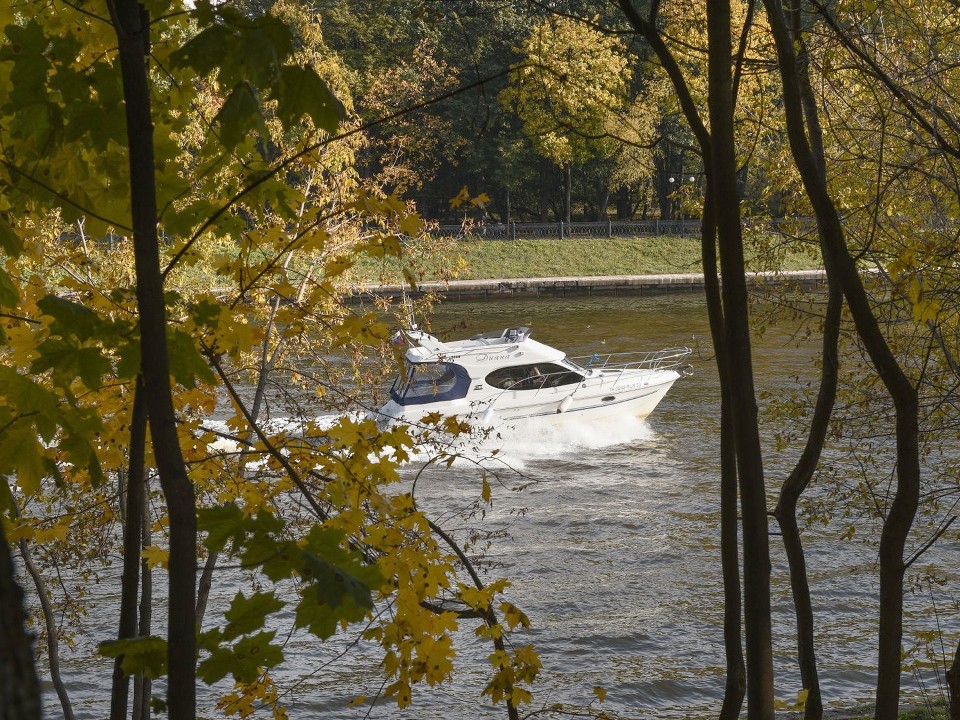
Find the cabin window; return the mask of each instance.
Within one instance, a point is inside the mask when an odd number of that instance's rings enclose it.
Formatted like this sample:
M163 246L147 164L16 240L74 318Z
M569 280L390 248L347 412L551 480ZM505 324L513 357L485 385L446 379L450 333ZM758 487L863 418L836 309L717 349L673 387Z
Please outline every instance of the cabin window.
M496 388L507 390L535 390L577 384L583 379L582 375L563 366L553 363L544 362L525 365L501 368L488 374L485 379L486 383Z
M402 405L411 405L465 398L470 386L470 376L464 368L452 363L424 363L422 364L410 364L406 376L397 381L391 391L394 400Z

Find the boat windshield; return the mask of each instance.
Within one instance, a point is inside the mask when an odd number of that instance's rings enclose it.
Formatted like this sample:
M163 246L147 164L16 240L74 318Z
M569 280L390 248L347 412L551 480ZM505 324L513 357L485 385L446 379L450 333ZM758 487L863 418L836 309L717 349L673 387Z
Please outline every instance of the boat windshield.
M583 379L582 375L558 364L546 362L533 364L513 366L501 368L488 374L485 379L486 383L496 388L508 390L536 390L580 383Z
M406 375L398 379L391 390L391 395L396 402L402 405L411 405L459 399L465 397L470 387L470 376L463 367L452 363L422 363L420 364L410 364Z

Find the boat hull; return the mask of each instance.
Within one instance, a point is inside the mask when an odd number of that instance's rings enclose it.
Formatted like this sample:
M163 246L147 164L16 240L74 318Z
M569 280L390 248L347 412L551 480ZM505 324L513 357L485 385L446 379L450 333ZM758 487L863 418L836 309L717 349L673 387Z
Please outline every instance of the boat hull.
M624 378L599 377L587 379L577 387L544 388L531 398L529 393L510 391L446 402L440 402L425 406L404 407L393 401L388 402L377 414L378 420L388 423L401 422L418 425L425 416L437 413L443 416L458 416L475 425L486 427L508 425L513 422L534 419L554 424L574 421L579 422L621 417L645 418L652 413L680 375L673 371L660 371Z

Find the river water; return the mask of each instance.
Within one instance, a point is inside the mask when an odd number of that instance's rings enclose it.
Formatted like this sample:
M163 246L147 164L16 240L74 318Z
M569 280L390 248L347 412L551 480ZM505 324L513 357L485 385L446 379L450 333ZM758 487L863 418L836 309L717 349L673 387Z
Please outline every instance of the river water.
M535 707L561 703L607 710L629 717L714 717L723 688L722 589L719 572L718 423L717 381L702 298L699 294L642 297L562 298L448 304L439 308L431 324L438 337L455 338L506 326L530 325L535 338L576 355L689 345L694 348L694 375L679 381L648 420L547 428L525 426L505 438L493 490L493 507L482 517L463 518L481 490L478 469L469 461L426 472L416 465L418 502L461 536L471 528L492 534L485 560L488 579L505 576L514 582L506 595L528 614L533 628L515 639L536 644L544 667L535 688ZM357 694L375 698L384 682L375 662L376 651L347 633L322 645L303 635L292 634L286 647L287 663L273 677L288 691L284 698L294 718L504 718L504 708L487 706L479 695L488 678L486 656L493 648L473 638L473 623L467 621L458 636L457 676L452 685L415 690L413 706L402 714L390 703L345 707ZM823 694L828 705L847 706L872 699L878 589L874 543L843 540L840 526L813 526L805 535L816 616ZM787 327L768 330L756 346L755 367L759 392L779 396L814 378L813 344L798 342ZM787 570L777 538L772 537L777 698L792 703L801 687L796 669ZM88 643L65 657L67 677L83 719L105 716L106 681L92 680L103 664L90 659ZM919 594L908 598L908 631L936 629L931 602L947 606L950 595ZM770 486L776 486L796 455L768 450L765 460ZM955 563L956 543L943 542L927 559L947 567ZM904 687L915 697L919 692L917 678L904 674ZM599 707L592 690L596 685L607 689L606 701ZM931 674L922 681L937 689ZM52 695L48 717L56 713ZM763 428L769 439L777 428Z

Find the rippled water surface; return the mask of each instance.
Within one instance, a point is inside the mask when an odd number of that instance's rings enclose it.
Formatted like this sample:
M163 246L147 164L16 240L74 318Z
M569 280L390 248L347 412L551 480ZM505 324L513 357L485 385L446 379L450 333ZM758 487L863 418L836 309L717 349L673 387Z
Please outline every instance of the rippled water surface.
M431 329L442 338L454 338L505 326L530 325L536 338L577 355L689 345L700 350L693 355L694 375L677 383L649 420L548 428L524 426L505 437L492 508L484 518L461 518L480 494L477 470L468 462L424 473L417 482L418 501L462 534L467 526L495 533L486 556L489 577L505 576L514 582L507 595L528 614L544 667L535 692L536 704L592 702L594 685L608 689L604 707L633 717L704 717L713 715L723 688L722 609L718 554L717 383L703 306L699 294L649 297L567 298L449 304L440 308ZM491 649L473 638L469 621L461 633L455 684L415 692L413 707L404 715L389 704L348 709L346 703L360 693L374 697L384 682L373 660L377 651L345 635L323 645L297 634L289 639L286 667L274 676L292 690L286 698L292 717L386 717L447 718L504 717L504 709L486 707L479 698L487 678L485 658ZM846 541L831 527L808 531L806 538L817 619L823 689L826 701L841 705L870 700L872 690L877 584L873 547ZM787 330L775 328L763 336L756 349L757 390L776 394L813 378L812 346L798 346ZM793 658L789 593L782 553L774 537L774 592L779 698L792 701L800 687ZM80 718L103 717L106 686L90 680L89 644L67 657L68 680L81 703ZM930 628L929 597L908 601L919 619L910 627ZM768 452L765 462L773 483L793 458ZM944 545L931 560L948 563L956 548ZM103 586L102 598L113 613L114 592Z

